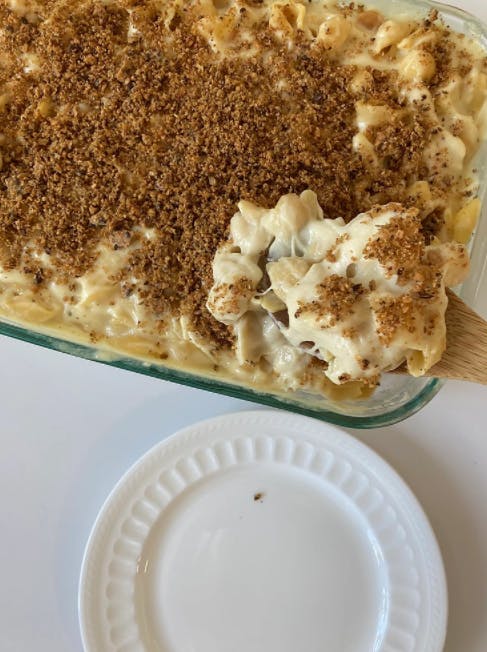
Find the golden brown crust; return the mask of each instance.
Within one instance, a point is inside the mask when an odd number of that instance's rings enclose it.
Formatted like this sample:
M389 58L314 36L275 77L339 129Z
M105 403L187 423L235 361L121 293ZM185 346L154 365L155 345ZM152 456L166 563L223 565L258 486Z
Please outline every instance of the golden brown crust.
M409 278L408 272L416 268L424 254L425 248L425 238L422 231L417 209L410 209L395 217L386 224L379 227L378 233L369 240L364 249L364 258L376 258L387 271L388 277L396 274L404 279Z
M273 206L282 194L313 188L326 218L344 217L346 221L375 204L404 200L409 178L421 177L421 155L430 135L428 120L420 113L411 121L401 119L368 134L385 163L383 168L367 169L353 147L356 95L349 89L354 67L340 65L325 51L300 38L293 52L274 40L270 32L260 25L259 42L274 54L266 65L257 57L243 60L236 57L221 61L194 32L189 14L182 12L166 26L152 3L127 1L119 3L44 1L38 16L31 19L14 14L3 1L0 5L0 52L10 64L0 68L0 95L5 94L5 104L1 118L0 219L1 262L5 267L25 266L41 285L48 272L28 258L27 243L52 255L58 276L69 280L86 272L95 261L97 244L103 242L120 249L137 239L136 226L154 228L157 238L140 244L119 276L121 293L137 291L148 309L157 317L168 310L189 315L200 334L226 346L231 340L228 329L210 316L204 304L212 281L211 264L217 247L225 237L238 200L247 198L262 206ZM370 70L370 83L361 100L398 108L402 103L396 92L396 72ZM41 69L35 74L22 73L25 54L38 53ZM128 7L135 9L134 21L142 37L128 38ZM285 81L284 90L275 88L278 79ZM445 71L439 65L435 85Z
M323 327L336 325L336 323L343 320L352 313L356 303L366 290L363 286L336 274L333 274L326 278L318 286L318 296L311 302L301 304L295 314L296 319L307 313L312 313L318 318L323 319Z
M395 298L390 297L376 299L373 304L377 325L377 331L381 342L387 346L392 340L399 329L402 328L408 332L414 333L416 326L416 305L409 293Z

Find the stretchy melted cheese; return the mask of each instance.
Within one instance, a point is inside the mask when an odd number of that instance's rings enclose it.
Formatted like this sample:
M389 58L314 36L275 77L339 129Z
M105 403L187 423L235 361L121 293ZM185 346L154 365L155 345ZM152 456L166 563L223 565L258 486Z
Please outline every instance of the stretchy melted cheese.
M404 210L399 204L390 204L359 215L346 225L342 219L325 220L313 192L305 191L300 195L284 195L274 209L266 210L245 202L240 203L238 212L232 219L230 241L214 256L214 285L209 295L208 308L216 319L234 326L242 362L258 362L259 356L266 355L265 344L259 350L255 341L259 327L263 334L270 316L292 346L318 358L327 364L325 374L335 383L364 379L376 380L380 372L393 369L406 360L412 373L422 373L439 359L445 347L445 326L444 315L447 303L445 287L461 282L468 271L468 256L463 245L450 243L425 245L417 209ZM251 335L242 325L248 321L254 323ZM251 337L252 347L244 340Z

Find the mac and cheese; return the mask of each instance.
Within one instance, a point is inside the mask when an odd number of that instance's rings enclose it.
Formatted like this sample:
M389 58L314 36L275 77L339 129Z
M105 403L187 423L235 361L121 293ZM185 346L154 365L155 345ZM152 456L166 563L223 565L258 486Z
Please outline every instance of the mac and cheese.
M0 0L0 317L69 339L91 343L118 356L129 355L274 392L297 390L340 397L367 397L379 374L406 361L411 374L421 374L439 359L444 347L445 287L462 279L469 263L465 249L480 212L474 166L487 127L487 63L480 45L448 28L435 13L425 16L384 16L376 10L321 0L47 0ZM403 237L412 246L421 279L405 264L393 263ZM388 256L383 241L393 233Z

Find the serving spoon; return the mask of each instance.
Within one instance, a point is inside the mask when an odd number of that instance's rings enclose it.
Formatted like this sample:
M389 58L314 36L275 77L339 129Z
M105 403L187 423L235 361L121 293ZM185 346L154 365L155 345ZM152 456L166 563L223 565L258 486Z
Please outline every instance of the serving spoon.
M468 306L452 291L447 288L448 304L445 316L447 337L447 345L440 361L427 370L424 376L429 377L463 380L487 385L487 322ZM404 364L388 373L410 375L405 364ZM279 314L268 313L281 331L286 324L282 323L278 316ZM302 346L301 349L308 354L317 355L312 347Z
M447 345L440 361L431 367L424 375L428 377L463 380L487 385L487 322L468 306L451 290L447 290L448 304L445 317L447 337ZM408 374L407 369L404 365L389 373Z

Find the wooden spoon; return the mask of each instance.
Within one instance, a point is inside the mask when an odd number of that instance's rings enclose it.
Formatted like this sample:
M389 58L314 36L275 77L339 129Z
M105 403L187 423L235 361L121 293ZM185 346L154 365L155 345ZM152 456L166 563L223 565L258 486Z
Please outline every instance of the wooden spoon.
M440 361L428 370L424 376L442 378L464 380L487 385L487 322L471 309L455 294L451 290L447 290L449 301L445 317L447 332L447 347ZM408 374L407 369L402 365L391 373Z

